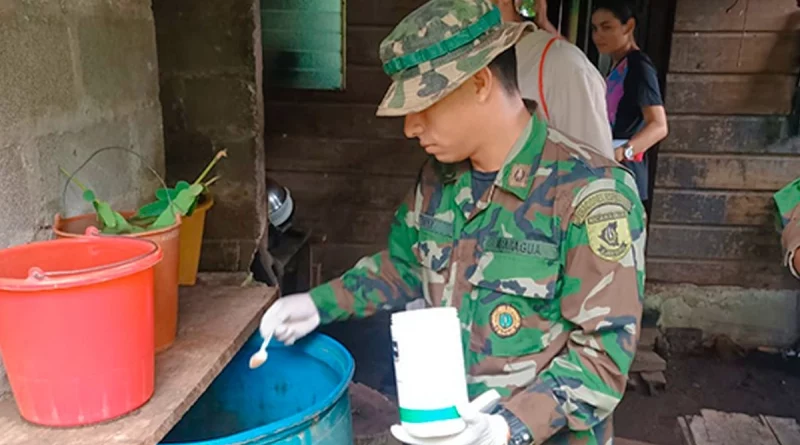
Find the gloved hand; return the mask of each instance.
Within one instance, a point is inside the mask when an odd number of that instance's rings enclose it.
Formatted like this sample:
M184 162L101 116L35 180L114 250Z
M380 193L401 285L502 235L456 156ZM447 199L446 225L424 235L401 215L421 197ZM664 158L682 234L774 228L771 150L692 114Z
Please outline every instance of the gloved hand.
M312 332L320 323L320 317L317 309L309 293L300 293L279 298L266 312L262 318L259 329L262 336L265 340L269 340L273 335L286 345L292 345L296 341Z
M458 413L466 423L466 428L460 433L449 436L437 438L420 438L409 435L401 425L392 425L391 430L392 435L402 443L410 445L507 445L510 434L508 424L502 416L488 414L494 407L500 399L499 393L495 390L491 390L482 394L469 404L457 407Z

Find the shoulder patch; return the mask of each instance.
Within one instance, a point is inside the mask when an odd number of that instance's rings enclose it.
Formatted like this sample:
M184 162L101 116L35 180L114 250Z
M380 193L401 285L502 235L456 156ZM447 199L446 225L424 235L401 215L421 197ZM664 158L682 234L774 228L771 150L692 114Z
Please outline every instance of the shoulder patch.
M608 211L589 216L586 223L590 247L595 254L604 259L610 261L618 261L625 257L631 249L632 245L632 239L627 217L627 212L616 210Z
M632 206L631 202L619 192L612 190L600 190L589 195L579 203L574 215L575 224L586 224L587 234L590 247L593 252L601 258L610 261L619 261L629 253L632 247L632 237L628 220L628 216Z
M632 209L632 204L629 199L617 191L611 190L598 190L585 197L578 205L574 213L573 218L574 222L579 225L584 223L589 215L595 210L604 206L615 206L621 208L627 214Z

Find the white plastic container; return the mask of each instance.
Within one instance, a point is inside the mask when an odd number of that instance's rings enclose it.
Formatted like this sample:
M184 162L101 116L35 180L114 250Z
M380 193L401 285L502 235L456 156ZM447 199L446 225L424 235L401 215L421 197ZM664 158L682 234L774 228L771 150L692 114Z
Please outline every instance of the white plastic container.
M466 426L456 411L456 405L468 403L468 397L461 337L461 328L456 309L452 307L442 307L399 312L392 315L391 328L398 399L401 425L411 435L422 438L434 438L460 433Z

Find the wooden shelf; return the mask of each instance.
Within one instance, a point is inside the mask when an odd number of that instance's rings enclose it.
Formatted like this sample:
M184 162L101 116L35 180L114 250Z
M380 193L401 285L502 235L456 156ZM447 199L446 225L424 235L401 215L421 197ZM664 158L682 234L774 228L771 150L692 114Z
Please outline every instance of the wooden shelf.
M155 393L147 404L126 416L97 425L78 428L60 429L41 427L22 420L11 396L0 400L0 445L155 445L172 429L256 330L261 316L276 297L276 289L260 285L243 285L244 275L211 274L201 276L197 286L180 289L179 335L172 347L156 356L156 372Z

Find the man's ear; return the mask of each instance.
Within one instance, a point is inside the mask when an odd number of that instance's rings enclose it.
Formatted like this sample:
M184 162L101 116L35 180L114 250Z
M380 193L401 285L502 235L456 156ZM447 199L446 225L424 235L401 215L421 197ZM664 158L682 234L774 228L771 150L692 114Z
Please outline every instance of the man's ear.
M484 67L475 74L473 76L472 81L477 100L480 103L484 103L488 101L493 87L496 80L494 74L489 67Z
M636 23L636 19L634 18L630 18L626 24L624 24L625 30L626 33L630 33L633 37L633 33L635 29Z

